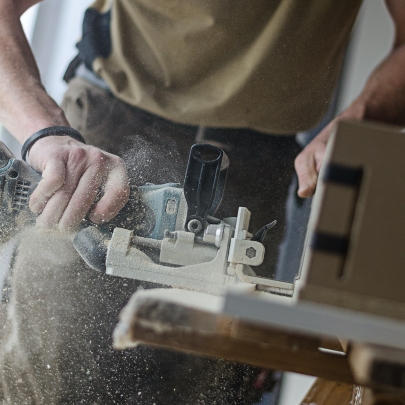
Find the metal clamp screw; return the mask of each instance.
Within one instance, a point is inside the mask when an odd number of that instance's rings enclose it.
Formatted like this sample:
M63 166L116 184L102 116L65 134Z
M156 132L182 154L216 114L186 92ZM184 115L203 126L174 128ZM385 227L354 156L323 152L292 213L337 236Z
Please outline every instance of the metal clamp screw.
M250 248L246 249L245 255L249 258L250 258L250 259L255 257L256 255L256 250L252 247L248 247Z

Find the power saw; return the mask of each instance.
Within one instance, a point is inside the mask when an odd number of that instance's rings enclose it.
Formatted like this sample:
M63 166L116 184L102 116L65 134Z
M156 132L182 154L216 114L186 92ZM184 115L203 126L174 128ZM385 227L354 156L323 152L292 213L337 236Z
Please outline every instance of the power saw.
M265 249L262 241L276 221L266 225L254 234L249 232L250 212L246 207L240 207L236 217L217 219L215 215L223 196L229 163L229 159L221 149L209 144L196 144L191 147L183 188L177 182L158 185L148 183L142 186L131 186L131 195L127 204L113 220L98 226L85 219L73 242L75 249L91 268L112 275L217 295L222 295L231 284L248 291L256 289L289 296L293 294L294 284L256 276L253 268L263 262ZM0 243L6 242L25 226L35 223L36 216L28 208L29 198L41 179L41 175L22 160L15 158L5 145L0 142L0 208L1 212Z

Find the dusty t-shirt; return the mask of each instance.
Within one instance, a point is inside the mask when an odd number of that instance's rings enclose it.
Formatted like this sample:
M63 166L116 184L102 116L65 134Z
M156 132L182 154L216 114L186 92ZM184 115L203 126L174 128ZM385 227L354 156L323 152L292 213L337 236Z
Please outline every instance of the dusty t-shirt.
M85 13L83 37L78 46L85 64L106 81L112 92L121 100L155 114L180 123L221 127L246 127L269 133L289 134L312 127L325 113L339 74L345 50L360 4L360 0L124 0L97 0Z

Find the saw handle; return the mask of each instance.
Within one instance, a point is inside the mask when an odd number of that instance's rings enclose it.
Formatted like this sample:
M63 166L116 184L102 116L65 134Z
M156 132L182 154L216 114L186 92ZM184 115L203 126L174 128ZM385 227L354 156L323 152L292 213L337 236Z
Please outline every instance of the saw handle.
M191 147L185 178L184 183L184 193L187 204L187 215L185 225L185 230L200 235L204 230L207 217L213 215L220 204L223 195L227 171L229 164L229 160L224 152L218 147L208 144L196 144Z

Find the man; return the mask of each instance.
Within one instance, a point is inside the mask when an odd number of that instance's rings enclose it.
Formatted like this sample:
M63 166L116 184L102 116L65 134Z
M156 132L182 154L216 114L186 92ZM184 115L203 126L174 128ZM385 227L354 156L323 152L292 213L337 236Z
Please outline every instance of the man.
M305 4L286 0L226 3L183 1L175 2L97 1L85 16L83 38L79 45L81 63L71 68L70 85L63 104L65 113L44 92L34 60L19 24L20 16L35 0L0 0L0 76L0 120L22 144L39 130L56 126L72 126L83 133L88 145L68 136L50 135L29 144L29 162L44 178L30 200L30 208L39 215L36 225L43 229L73 230L85 216L96 223L112 219L126 202L129 194L128 179L122 159L91 144L126 157L131 180L137 183L181 180L189 147L197 138L223 145L232 159L225 201L219 215L234 215L239 204L252 208L254 229L283 213L291 164L298 149L293 138L293 133L312 127L325 113L338 78L345 49L361 1L310 1ZM139 283L110 278L90 272L78 258L62 233L29 230L22 238L13 276L13 291L3 339L2 376L6 400L11 403L106 403L169 404L173 403L244 404L257 400L255 371L241 366L148 349L119 353L111 350L110 336L118 311ZM405 122L405 12L401 0L391 0L386 2L396 26L396 39L393 51L371 77L362 93L341 117L366 118L401 124ZM330 133L330 125L298 155L295 165L299 180L299 197L308 197L313 194L326 143ZM103 196L95 205L93 201L101 188Z

